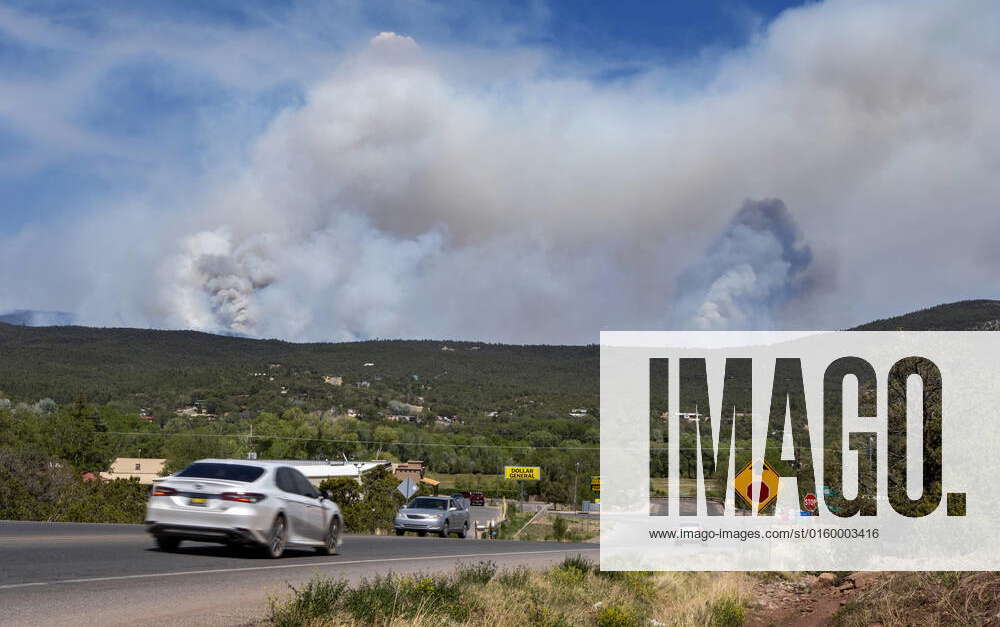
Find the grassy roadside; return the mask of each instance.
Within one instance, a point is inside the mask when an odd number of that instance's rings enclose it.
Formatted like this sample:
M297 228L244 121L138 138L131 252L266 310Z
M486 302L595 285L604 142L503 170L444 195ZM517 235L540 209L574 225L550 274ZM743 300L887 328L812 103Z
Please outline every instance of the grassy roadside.
M600 524L598 519L581 519L548 512L539 517L525 527L525 525L535 514L531 512L520 513L510 512L507 519L501 527L500 532L500 539L512 539L514 533L524 527L516 539L530 541L596 542L600 533Z
M380 625L423 626L456 624L489 627L536 625L555 627L585 624L612 627L651 624L733 627L744 623L747 582L741 573L632 573L602 572L590 561L577 556L541 572L524 569L500 570L488 562L465 566L448 575L388 575L366 580L353 586L343 581L319 578L298 589L294 589L289 597L272 601L267 622L275 627Z
M834 624L846 627L859 627L878 623L886 626L923 625L1000 625L1000 572L948 572L907 572L883 573L874 584L838 611L834 618Z

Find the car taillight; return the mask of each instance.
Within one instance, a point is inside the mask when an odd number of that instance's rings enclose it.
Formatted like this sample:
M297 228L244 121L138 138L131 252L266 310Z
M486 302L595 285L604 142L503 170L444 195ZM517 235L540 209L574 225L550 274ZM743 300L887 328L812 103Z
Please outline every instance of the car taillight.
M177 494L177 492L174 488L156 486L152 490L152 496L173 496Z
M245 503L258 503L265 499L265 495L256 493L244 493L226 492L221 495L221 500Z

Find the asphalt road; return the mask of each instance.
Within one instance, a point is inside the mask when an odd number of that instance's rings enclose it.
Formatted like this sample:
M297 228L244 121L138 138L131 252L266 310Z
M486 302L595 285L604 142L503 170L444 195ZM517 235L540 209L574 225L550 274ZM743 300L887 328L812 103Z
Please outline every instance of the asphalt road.
M540 567L560 561L566 556L582 554L597 560L597 545L383 536L347 536L338 556L320 556L312 551L289 550L283 559L269 560L252 551L233 551L217 545L186 543L174 554L154 550L152 540L141 526L56 523L0 522L0 625L243 625L254 621L266 611L268 597L287 594L289 585L301 584L316 575L355 580L386 572L449 571L459 564L489 560L504 568L519 565Z

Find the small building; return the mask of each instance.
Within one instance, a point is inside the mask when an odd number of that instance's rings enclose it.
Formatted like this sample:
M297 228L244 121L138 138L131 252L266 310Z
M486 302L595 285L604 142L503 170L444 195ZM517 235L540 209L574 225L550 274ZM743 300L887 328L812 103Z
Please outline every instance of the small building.
M393 473L395 477L401 481L409 478L416 482L425 478L425 463L421 460L408 460L410 461L398 463L393 466Z
M154 480L162 476L166 459L148 458L116 458L112 464L110 471L100 473L100 477L105 480L138 478L141 484L151 485Z

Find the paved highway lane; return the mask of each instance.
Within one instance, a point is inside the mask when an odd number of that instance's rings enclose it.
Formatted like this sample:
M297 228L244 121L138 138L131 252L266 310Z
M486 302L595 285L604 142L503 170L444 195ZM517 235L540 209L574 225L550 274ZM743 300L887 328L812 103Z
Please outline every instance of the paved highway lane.
M303 583L317 574L354 580L384 572L447 571L459 564L490 560L505 568L521 564L536 568L563 560L564 556L582 554L597 560L597 545L585 545L405 537L347 536L339 556L320 556L311 551L290 550L285 558L274 560L263 558L253 551L233 551L216 545L185 543L175 554L154 550L151 538L139 526L4 522L0 526L0 625L181 625L196 624L219 625L245 624L264 614L269 595L284 595L289 585Z

